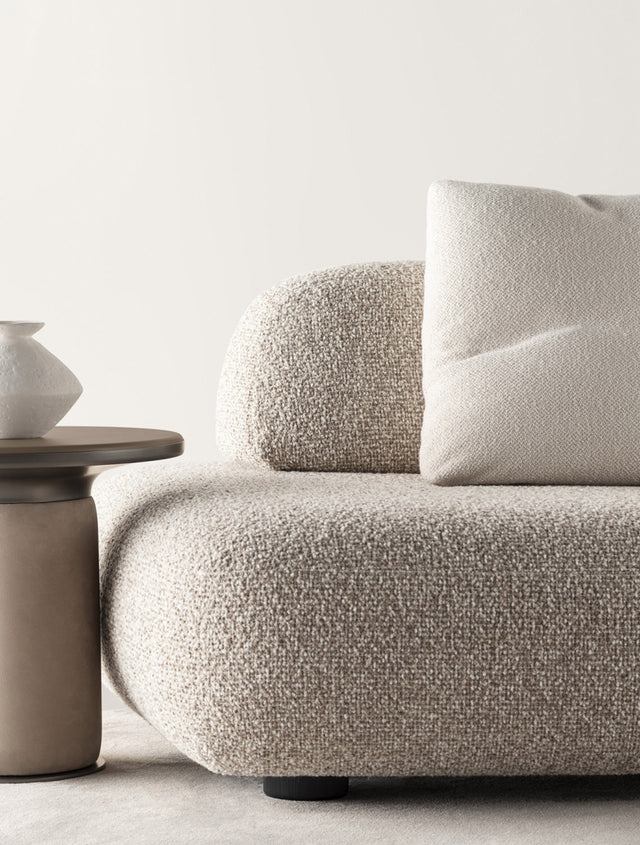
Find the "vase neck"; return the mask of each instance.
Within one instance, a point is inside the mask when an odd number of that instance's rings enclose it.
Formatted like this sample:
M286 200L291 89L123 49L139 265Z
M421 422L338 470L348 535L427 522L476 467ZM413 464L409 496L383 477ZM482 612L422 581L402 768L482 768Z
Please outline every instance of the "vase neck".
M43 327L45 323L39 322L15 321L0 321L0 342L22 337L30 337Z

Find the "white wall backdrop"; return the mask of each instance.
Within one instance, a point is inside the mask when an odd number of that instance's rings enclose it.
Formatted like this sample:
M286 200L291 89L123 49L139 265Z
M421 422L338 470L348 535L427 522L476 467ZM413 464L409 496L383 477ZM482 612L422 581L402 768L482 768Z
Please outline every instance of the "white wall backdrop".
M2 319L46 320L40 339L78 374L86 392L66 420L71 424L135 425L174 428L185 434L189 459L216 457L213 436L216 383L228 338L245 305L262 290L285 277L320 266L365 260L423 256L425 189L436 177L532 184L575 192L640 193L640 60L640 4L632 0L148 0L4 0L0 5L0 282Z

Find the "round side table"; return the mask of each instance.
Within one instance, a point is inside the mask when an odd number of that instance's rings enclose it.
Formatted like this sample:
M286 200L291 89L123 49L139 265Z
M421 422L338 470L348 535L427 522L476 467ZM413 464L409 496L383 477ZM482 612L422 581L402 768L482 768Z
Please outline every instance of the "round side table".
M175 457L183 453L183 438L175 432L145 429L84 427L58 427L40 439L0 440L0 782L63 779L97 771L105 764L99 756L101 741L101 691L97 521L95 505L90 493L94 477L110 466Z

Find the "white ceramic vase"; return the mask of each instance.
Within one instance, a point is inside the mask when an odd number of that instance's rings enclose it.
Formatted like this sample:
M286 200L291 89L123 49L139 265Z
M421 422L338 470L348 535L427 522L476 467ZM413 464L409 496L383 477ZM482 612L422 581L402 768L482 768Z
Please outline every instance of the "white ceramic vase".
M57 358L32 337L45 324L14 321L0 321L0 439L33 438L43 436L53 428L68 411L82 393L82 386L72 372Z

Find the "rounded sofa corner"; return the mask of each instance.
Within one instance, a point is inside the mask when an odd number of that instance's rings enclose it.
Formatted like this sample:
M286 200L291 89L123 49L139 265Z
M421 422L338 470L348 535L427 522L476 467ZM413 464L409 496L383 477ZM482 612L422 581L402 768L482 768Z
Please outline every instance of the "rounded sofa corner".
M420 342L424 277L424 261L399 261L349 265L324 269L293 277L261 295L249 305L230 341L219 381L216 420L216 441L224 457L274 469L344 471L416 472L423 404L421 379Z

